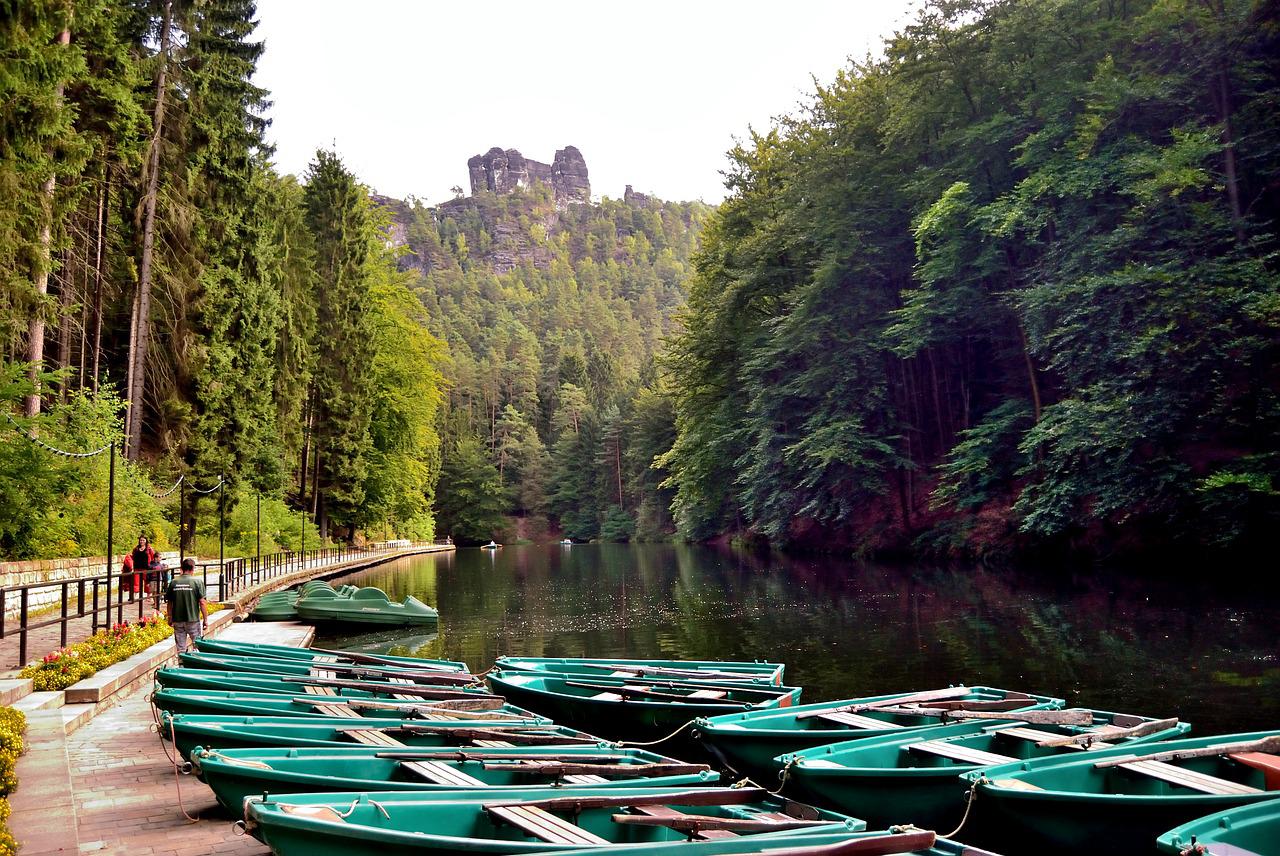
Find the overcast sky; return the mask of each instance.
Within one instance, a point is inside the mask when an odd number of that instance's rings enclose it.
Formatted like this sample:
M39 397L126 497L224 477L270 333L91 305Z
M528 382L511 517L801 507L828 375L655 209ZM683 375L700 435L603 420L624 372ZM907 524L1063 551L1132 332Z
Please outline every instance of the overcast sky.
M911 0L821 2L806 0L648 0L644 2L441 2L437 0L260 0L258 37L267 43L256 81L272 92L270 135L281 170L301 174L317 148L334 145L352 170L377 192L400 197L414 195L431 204L449 198L452 185L468 188L466 158L497 145L549 164L556 149L576 144L588 164L593 195L620 197L626 184L671 200L721 200L724 152L751 127L766 128L772 116L790 112L812 89L811 76L828 82L849 58L880 52L881 39L904 23Z

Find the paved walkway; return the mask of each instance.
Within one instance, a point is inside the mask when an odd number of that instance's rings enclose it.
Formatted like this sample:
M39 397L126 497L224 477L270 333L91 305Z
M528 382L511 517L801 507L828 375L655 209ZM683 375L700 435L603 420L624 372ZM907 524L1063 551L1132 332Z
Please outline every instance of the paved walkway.
M183 806L198 822L188 822L179 806L174 769L159 738L152 728L152 718L145 688L100 714L90 723L67 738L67 752L72 779L80 852L140 856L195 856L228 853L257 856L271 852L251 838L234 834L231 816L218 807L210 789L190 775L179 777Z

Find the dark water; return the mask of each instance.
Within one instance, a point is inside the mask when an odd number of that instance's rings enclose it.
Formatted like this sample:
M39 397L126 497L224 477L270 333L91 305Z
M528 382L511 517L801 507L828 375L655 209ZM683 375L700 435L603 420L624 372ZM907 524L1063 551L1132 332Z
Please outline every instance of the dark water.
M477 549L409 558L349 577L343 581L381 587L396 600L410 593L439 608L439 634L389 633L323 638L316 643L384 650L394 643L424 648L423 655L464 661L481 672L499 655L727 659L768 659L787 663L786 683L804 686L804 701L861 696L965 682L1060 696L1075 705L1190 721L1196 734L1280 727L1280 598L1233 584L1227 592L1192 588L1184 581L1059 572L1053 575L978 568L901 568L824 558L802 560L668 544L503 547L495 556Z

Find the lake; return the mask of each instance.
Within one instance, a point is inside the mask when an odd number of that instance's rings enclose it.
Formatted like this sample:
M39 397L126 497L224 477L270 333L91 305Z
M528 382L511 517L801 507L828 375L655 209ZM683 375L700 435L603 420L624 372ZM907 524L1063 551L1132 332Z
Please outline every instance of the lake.
M383 650L404 644L425 656L461 660L482 672L500 655L774 660L786 663L786 683L805 687L802 702L878 694L966 682L1064 697L1073 705L1190 721L1196 734L1274 728L1280 720L1280 597L1233 582L1230 591L1216 591L1209 585L1093 571L1044 573L973 566L894 566L824 557L796 558L692 545L511 545L493 553L476 549L406 558L342 579L353 584L379 586L396 600L411 594L439 609L438 633L386 631L358 636L321 636L316 645Z

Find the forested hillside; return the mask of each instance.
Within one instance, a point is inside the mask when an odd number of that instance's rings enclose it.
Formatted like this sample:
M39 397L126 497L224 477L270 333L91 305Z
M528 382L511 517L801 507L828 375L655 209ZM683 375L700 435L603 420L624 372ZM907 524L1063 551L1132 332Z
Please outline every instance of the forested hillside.
M1273 533L1280 507L1280 412L1276 371L1280 330L1276 221L1280 199L1280 20L1275 3L1229 0L1116 3L1109 0L930 1L877 59L852 65L815 92L808 107L732 150L728 199L706 225L684 329L669 358L679 435L662 460L677 488L674 509L683 534L699 539L742 530L777 544L991 551L1020 546L1076 545L1092 549L1245 546Z
M449 387L437 529L465 542L492 537L543 537L551 528L575 539L667 538L674 530L669 514L670 492L659 487L664 475L652 468L653 459L671 445L674 416L654 364L681 308L700 225L708 209L700 203L666 203L637 193L595 204L557 204L547 183L535 182L508 195L483 192L433 208L386 201L404 248L399 264L417 277L414 287L427 310L433 331L450 346Z
M107 445L114 441L123 460L117 486L116 547L142 532L167 549L177 545L180 504L184 542L217 552L213 488L223 481L233 550L252 546L257 495L264 500L264 547L299 546L304 525L316 536L350 537L359 526L430 538L432 493L438 476L442 349L385 240L386 216L334 152L319 152L300 182L271 168L262 115L269 95L251 82L263 45L253 39L255 6L248 0L57 0L29 0L0 7L0 406L6 419L0 443L0 558L93 554L106 550ZM70 459L47 448L97 455Z

